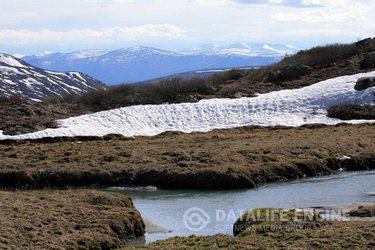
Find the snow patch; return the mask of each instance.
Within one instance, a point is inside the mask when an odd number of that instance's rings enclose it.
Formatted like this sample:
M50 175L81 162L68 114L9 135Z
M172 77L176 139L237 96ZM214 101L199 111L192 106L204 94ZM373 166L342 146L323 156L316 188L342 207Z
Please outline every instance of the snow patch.
M112 133L121 134L127 136L153 136L167 131L196 132L205 132L215 129L231 128L251 125L272 126L280 125L291 126L299 126L312 123L335 124L342 122L341 120L326 117L326 109L334 105L351 103L364 104L374 104L374 87L361 91L354 90L354 86L360 77L370 77L375 76L374 72L339 77L327 80L299 89L278 91L260 95L250 98L228 99L215 99L203 100L197 103L189 103L162 105L144 105L127 107L64 119L59 121L60 127L56 129L48 129L23 135L9 136L0 135L0 140L9 138L20 139L65 136L101 136ZM361 120L353 120L349 123L370 122Z

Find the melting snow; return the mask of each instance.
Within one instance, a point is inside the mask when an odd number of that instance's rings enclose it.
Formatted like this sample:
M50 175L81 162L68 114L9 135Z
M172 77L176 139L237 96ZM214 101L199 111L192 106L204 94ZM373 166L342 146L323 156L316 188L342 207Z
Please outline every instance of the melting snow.
M175 131L190 132L199 131L204 132L221 128L231 128L250 125L273 126L277 125L296 126L313 123L336 124L343 121L326 117L326 109L333 105L348 103L374 104L374 87L361 91L354 90L354 86L358 77L375 76L374 72L339 77L320 82L300 89L277 91L251 98L227 99L217 99L203 100L197 103L170 104L160 105L144 105L127 107L64 119L59 121L60 127L56 129L48 129L28 134L13 136L7 136L0 134L0 139L12 138L19 139L64 136L93 135L101 136L111 133L116 133L128 136L136 136L140 135L151 136L167 131ZM358 120L352 120L351 123L366 122Z

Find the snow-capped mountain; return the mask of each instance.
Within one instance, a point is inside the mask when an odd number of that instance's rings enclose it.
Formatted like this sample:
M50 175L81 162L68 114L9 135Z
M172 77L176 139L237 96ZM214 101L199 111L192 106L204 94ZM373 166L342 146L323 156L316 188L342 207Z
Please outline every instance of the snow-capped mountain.
M287 126L300 126L306 124L320 123L325 124L336 124L344 121L326 116L328 107L341 104L374 104L374 87L359 91L354 89L358 79L365 77L375 77L375 71L367 73L363 73L329 79L300 89L284 90L261 94L256 97L229 99L208 99L193 103L150 105L142 105L126 107L69 118L58 121L60 128L48 129L32 133L13 136L2 135L0 130L0 139L28 139L48 137L73 136L102 136L108 134L121 134L125 136L153 136L168 131L195 132L205 132L215 129L231 128L251 125L270 126L282 125ZM352 120L344 122L352 123L374 122L374 120Z
M289 45L270 44L264 43L265 44L251 43L237 43L226 46L221 46L217 44L207 44L193 49L193 51L202 53L207 54L226 55L247 56L251 57L251 56L274 57L284 57L282 56L293 54L301 50L301 48L296 47ZM248 66L253 66L252 64Z
M8 96L16 94L20 94L31 100L38 101L42 100L45 96L61 96L67 93L80 93L92 89L102 88L104 85L99 81L88 76L88 75L78 72L53 72L34 67L20 59L14 57L6 54L0 54L0 94Z
M241 43L228 46L212 45L207 45L189 50L182 51L178 52L158 49L149 47L140 46L110 51L106 50L87 50L77 51L70 53L50 53L32 56L25 56L22 59L35 66L49 70L64 71L78 71L83 72L104 82L110 84L126 83L143 81L158 78L183 72L206 69L226 68L237 67L258 66L270 64L280 60L283 56L297 52L300 49L289 46L265 44L249 44Z

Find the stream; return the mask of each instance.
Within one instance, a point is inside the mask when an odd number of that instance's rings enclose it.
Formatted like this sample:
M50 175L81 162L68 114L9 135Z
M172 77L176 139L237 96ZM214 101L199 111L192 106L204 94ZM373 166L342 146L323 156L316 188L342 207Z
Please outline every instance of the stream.
M167 230L166 232L148 233L144 239L146 243L175 236L202 235L211 235L219 233L232 234L232 227L237 218L246 210L262 207L286 208L299 207L307 207L323 205L347 205L355 203L375 203L375 196L371 196L369 192L375 192L375 171L362 171L360 172L343 172L327 176L309 178L287 182L268 184L257 188L244 190L218 191L160 190L153 187L139 188L130 188L122 187L110 188L110 190L120 192L132 197L134 204L144 218Z

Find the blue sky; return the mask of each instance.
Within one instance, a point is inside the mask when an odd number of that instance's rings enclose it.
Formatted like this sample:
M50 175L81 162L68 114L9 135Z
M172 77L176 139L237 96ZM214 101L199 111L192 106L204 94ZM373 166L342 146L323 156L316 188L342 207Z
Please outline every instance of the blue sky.
M241 42L262 42L286 44L302 47L308 47L336 42L350 42L375 35L375 23L372 18L375 11L375 1L371 0L354 1L344 0L183 0L10 0L0 0L0 52L24 54L25 55L39 53L45 51L70 51L84 49L114 49L138 45L144 45L175 50L186 49L203 44L212 43L227 44Z

